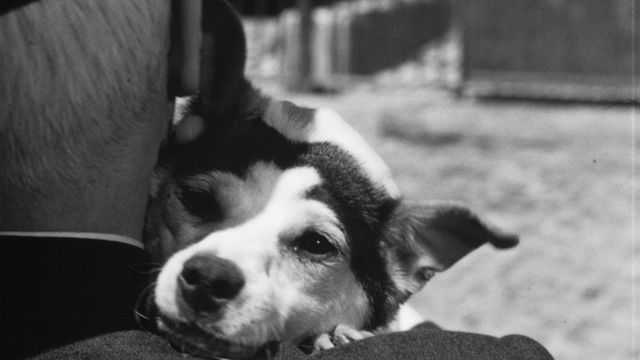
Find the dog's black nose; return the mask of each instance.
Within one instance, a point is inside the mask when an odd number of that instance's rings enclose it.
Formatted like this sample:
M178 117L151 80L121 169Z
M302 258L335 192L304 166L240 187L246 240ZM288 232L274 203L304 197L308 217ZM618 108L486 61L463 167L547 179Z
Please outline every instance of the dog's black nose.
M239 268L231 261L209 254L207 255L196 255L185 262L181 273L178 279L179 286L183 297L187 304L195 311L214 311L227 301L234 298L238 294L245 284L244 278Z

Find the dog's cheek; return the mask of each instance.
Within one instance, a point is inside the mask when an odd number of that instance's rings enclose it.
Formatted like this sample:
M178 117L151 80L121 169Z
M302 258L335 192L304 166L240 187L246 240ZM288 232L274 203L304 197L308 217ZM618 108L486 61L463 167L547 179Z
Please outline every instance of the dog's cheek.
M165 182L150 199L146 219L144 240L146 249L150 254L153 261L162 263L178 250L178 246L176 238L180 226L180 219L176 218L177 205L171 195L171 189Z
M161 243L165 259L176 252L187 247L189 245L199 241L207 235L208 231L199 228L194 222L192 216L188 214L184 207L172 189L167 189L167 193L161 210L162 214L159 224Z
M176 249L174 244L175 242L172 237L171 234L166 227L161 224L154 226L153 234L145 235L145 247L150 256L152 261L161 264L165 262Z
M158 259L161 261L165 261L182 248L180 244L179 238L176 238L176 234L164 225L159 228L158 239L158 243L157 250L159 254L156 259Z
M289 313L285 329L289 340L296 341L303 337L331 331L338 325L348 325L354 328L360 329L369 315L370 305L364 290L345 262L329 267L321 267L314 269L307 268L302 271L298 270L299 275L295 276L290 282L296 284L297 288L288 290L286 299L280 305L286 308L280 309Z
M164 222L164 210L165 198L162 187L154 190L150 197L145 221L144 238L144 244L151 257L152 261L160 263L164 262L169 255L164 249L166 234L168 231Z

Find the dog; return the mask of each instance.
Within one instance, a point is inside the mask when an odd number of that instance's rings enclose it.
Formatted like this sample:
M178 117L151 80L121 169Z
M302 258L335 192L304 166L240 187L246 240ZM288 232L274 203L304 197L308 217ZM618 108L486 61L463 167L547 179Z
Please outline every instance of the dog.
M244 77L245 41L240 19L226 1L203 1L201 79L199 95L189 103L188 111L163 148L153 181L148 213L146 245L156 259L164 262L154 290L159 327L176 346L203 357L249 358L269 343L284 341L296 343L310 341L315 350L331 348L336 344L358 340L384 328L394 319L401 305L435 274L446 269L474 249L487 242L500 249L517 245L517 237L490 227L464 206L443 203L411 204L403 200L384 162L339 115L328 109L311 109L272 99L255 89Z

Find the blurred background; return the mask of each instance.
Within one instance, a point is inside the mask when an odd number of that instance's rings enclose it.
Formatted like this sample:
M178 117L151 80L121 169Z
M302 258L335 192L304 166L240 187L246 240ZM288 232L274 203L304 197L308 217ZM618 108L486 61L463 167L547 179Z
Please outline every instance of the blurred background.
M337 1L287 0L266 1L238 0L232 2L243 15L249 44L248 75L256 84L275 96L315 107L331 107L343 115L369 141L389 165L406 198L416 201L449 200L464 202L493 223L521 235L521 244L513 250L498 251L486 245L431 281L411 301L421 314L447 329L485 333L498 336L516 333L530 336L545 345L556 359L640 359L638 207L638 138L640 4L635 0L372 0Z

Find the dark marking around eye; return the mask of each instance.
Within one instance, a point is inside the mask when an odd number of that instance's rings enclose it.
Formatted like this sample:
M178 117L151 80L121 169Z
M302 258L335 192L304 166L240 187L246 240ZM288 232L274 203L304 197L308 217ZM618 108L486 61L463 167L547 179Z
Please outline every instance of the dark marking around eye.
M214 195L209 192L197 189L183 189L178 193L178 197L188 212L192 215L204 221L214 221L222 219L223 213L221 208Z
M398 291L386 269L386 260L383 255L382 240L381 234L390 215L398 200L391 198L387 192L372 182L352 155L331 143L313 143L307 152L301 154L301 162L313 166L320 174L323 180L323 186L309 191L306 196L326 203L340 221L346 237L351 269L356 277L361 282L373 308L370 318L366 321L365 329L373 329L388 322L390 314L394 314L398 306Z

